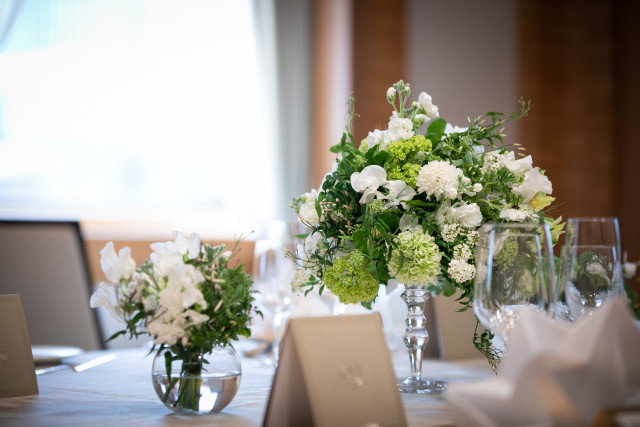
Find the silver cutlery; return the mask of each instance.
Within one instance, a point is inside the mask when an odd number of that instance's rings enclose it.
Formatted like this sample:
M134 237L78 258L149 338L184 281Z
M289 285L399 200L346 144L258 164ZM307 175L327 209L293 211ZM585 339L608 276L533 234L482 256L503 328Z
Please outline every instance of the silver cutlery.
M107 354L95 358L88 361L78 364L71 364L67 363L50 367L38 369L35 370L36 375L39 375L66 369L71 369L77 372L82 372L87 370L91 368L105 363L113 360L116 358L115 354Z

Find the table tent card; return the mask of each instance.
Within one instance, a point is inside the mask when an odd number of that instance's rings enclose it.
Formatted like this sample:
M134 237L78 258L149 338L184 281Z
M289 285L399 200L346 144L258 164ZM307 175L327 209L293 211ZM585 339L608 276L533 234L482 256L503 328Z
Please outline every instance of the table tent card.
M407 424L400 394L396 386L397 381L383 332L380 316L375 314L291 318L283 340L278 366L275 374L264 420L264 427L300 425L319 426L353 425L406 426Z
M21 302L19 295L0 295L0 353L1 357L0 362L0 398L19 396L35 395L39 393L35 372L34 364L26 322Z

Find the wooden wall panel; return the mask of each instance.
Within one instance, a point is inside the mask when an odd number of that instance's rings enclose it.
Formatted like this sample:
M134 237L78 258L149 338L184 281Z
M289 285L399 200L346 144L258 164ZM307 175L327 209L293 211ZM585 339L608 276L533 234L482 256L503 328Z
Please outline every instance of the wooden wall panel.
M353 126L353 134L356 145L373 129L386 129L392 108L386 101L386 90L398 80L405 79L405 2L401 0L353 0L353 92L356 100L355 109L360 116L355 120Z

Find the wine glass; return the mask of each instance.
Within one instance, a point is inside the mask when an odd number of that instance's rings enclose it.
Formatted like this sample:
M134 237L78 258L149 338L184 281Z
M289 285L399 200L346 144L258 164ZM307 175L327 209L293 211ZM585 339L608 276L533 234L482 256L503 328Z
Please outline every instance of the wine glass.
M566 241L561 253L562 267L562 273L560 285L560 296L564 298L572 320L578 320L583 317L591 314L608 298L624 295L622 275L621 248L619 225L617 218L611 217L572 217L568 219Z
M482 325L499 337L505 345L518 321L519 311L526 307L539 311L552 311L555 304L555 271L550 230L546 224L512 223L505 224L489 223L480 228L476 259L476 274L473 305L475 314Z
M577 321L584 317L592 314L608 299L622 294L622 283L621 270L619 266L619 258L615 246L591 245L573 245L564 250L564 294L567 305L572 318Z

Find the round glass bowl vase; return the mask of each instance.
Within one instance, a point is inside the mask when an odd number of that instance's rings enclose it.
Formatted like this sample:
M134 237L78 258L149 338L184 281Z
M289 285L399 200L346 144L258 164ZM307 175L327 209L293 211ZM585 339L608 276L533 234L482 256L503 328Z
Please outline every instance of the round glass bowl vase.
M200 415L218 412L227 406L235 396L240 384L241 376L241 364L237 353L230 343L225 346L215 345L209 353L196 355L189 360L177 359L175 354L167 347L157 353L153 361L152 372L152 381L157 394L161 401L169 408L177 413L184 414Z

